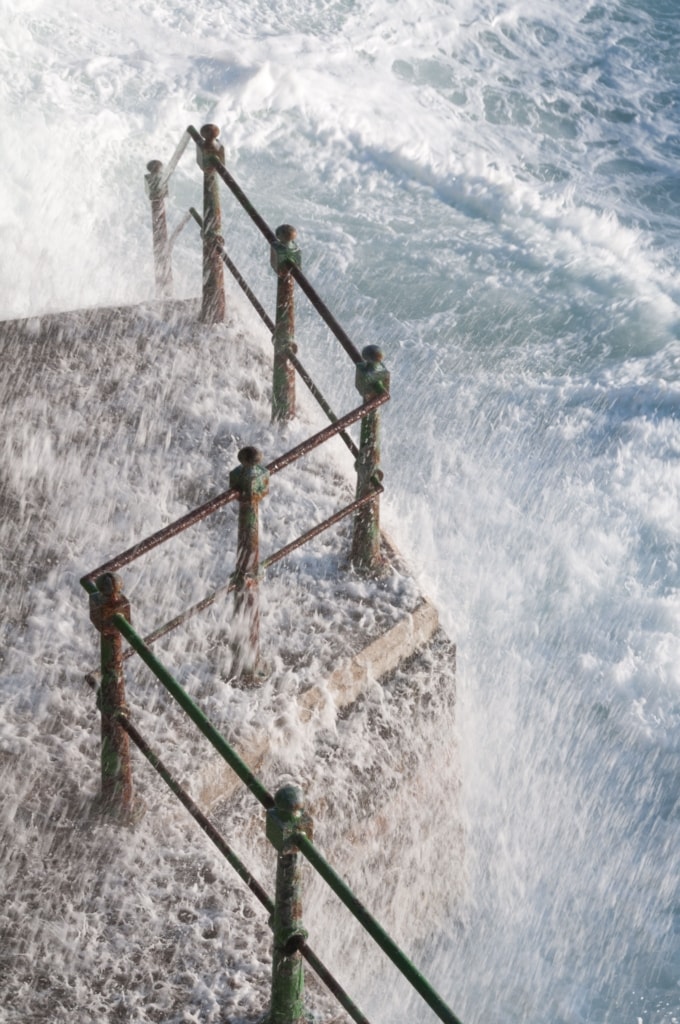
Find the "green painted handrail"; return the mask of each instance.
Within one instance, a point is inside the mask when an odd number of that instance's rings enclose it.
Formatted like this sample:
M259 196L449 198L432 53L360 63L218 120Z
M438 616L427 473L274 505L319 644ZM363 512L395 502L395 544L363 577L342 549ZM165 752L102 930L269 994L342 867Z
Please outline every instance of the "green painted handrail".
M263 806L268 809L274 806L273 796L252 772L178 682L154 655L123 615L115 614L112 620L123 636L137 652L156 677L166 688L190 718Z
M159 775L250 890L265 908L270 916L274 913L275 904L245 865L226 842L212 823L201 811L186 791L173 776L162 761L132 724L125 713L116 713L117 719L152 767ZM367 1018L305 941L299 951L311 967L357 1024L370 1024Z
M440 1019L448 1024L462 1024L427 980L391 938L385 930L367 910L343 880L326 861L313 844L303 833L296 833L295 842L300 851L362 926L375 941Z
M326 861L313 844L303 833L296 833L295 842L300 851L409 982L444 1024L462 1024L427 980L377 921L367 910L342 879ZM124 617L117 613L111 620L145 663L253 794L267 810L274 806L274 798L247 766L172 675L154 655Z

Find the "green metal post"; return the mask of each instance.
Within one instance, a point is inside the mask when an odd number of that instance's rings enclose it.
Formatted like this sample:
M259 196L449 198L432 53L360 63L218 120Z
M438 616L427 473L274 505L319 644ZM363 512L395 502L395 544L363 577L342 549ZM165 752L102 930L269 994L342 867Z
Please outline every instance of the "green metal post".
M217 125L207 124L202 127L200 133L203 139L203 146L197 146L197 161L203 172L203 271L201 322L209 324L223 322L226 314L224 283L224 270L221 252L223 244L219 182L219 177L215 168L215 158L224 163L224 148L217 140L220 131Z
M275 795L273 808L266 812L266 836L278 852L277 863L275 907L271 923L274 935L271 1006L267 1018L268 1024L303 1024L306 1018L304 1006L304 976L301 948L308 937L302 923L301 876L301 858L294 838L301 833L312 839L312 819L304 810L304 799L301 790L290 784L279 789Z
M239 511L236 568L231 580L236 584L235 599L237 626L239 633L235 646L237 670L246 678L256 676L259 663L259 504L269 491L269 471L261 464L263 455L256 447L248 446L239 451L238 456L241 465L229 473L229 486L239 491Z
M380 547L379 496L358 509L355 518L351 554L351 561L355 568L366 573L377 573L383 565ZM364 417L361 422L359 456L355 465L357 472L356 499L365 498L374 488L373 479L381 480L380 458L381 429L379 408ZM390 390L390 375L383 363L383 353L376 345L368 345L362 351L362 361L356 365L355 384L365 403Z
M167 181L163 179L163 164L156 159L148 163L145 178L146 193L151 203L152 231L156 292L157 298L168 298L172 296L172 271L168 238L165 204L165 200L168 195L168 186Z
M90 619L100 633L101 679L99 702L101 714L101 801L105 810L121 820L130 820L133 808L132 774L128 736L115 717L118 712L127 711L122 656L122 638L112 619L117 613L130 622L130 604L122 592L122 583L118 574L106 573L96 580L97 592L90 595Z
M271 247L271 264L277 275L276 317L274 335L274 359L272 401L272 421L288 421L295 417L295 372L288 356L296 354L294 296L295 281L291 273L291 266L301 267L301 251L295 240L297 233L293 226L285 224L276 228L277 243Z

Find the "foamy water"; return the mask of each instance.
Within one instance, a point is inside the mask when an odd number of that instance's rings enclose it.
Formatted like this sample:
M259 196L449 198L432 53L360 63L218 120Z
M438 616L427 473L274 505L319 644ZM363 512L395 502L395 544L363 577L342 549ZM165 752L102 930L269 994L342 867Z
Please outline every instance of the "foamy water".
M228 165L269 222L297 225L309 275L357 343L382 344L394 379L385 443L388 525L412 560L459 650L458 707L466 845L466 887L451 920L417 948L419 960L464 1021L670 1024L680 1018L680 718L678 558L679 414L680 30L673 2L412 2L216 3L67 3L5 3L0 98L4 170L0 187L0 273L3 317L149 297L152 278L144 169L150 158L168 160L186 123L221 124ZM22 436L5 462L17 490L39 487L62 503L71 528L49 556L75 573L91 481L60 474L52 434ZM238 211L225 216L228 247L264 296L272 286L264 247ZM305 359L330 386L339 371L323 331L301 309L299 335ZM176 294L197 293L199 242L188 227L175 252ZM173 180L173 223L199 195L193 156L186 153ZM364 980L368 1013L381 1020L381 978ZM176 508L177 494L159 489L159 516ZM438 863L431 893L439 900L445 869ZM128 538L123 507L116 510L115 529ZM65 432L79 437L77 402ZM438 804L443 830L454 827Z

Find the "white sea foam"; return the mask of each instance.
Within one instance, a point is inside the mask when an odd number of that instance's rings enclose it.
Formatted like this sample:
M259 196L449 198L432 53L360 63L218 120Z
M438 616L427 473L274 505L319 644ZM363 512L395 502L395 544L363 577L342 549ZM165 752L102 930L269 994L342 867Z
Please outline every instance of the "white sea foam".
M678 624L679 362L678 24L672 0L541 2L524 0L272 3L153 0L140 6L33 1L5 5L0 96L4 171L0 185L0 273L3 316L148 297L152 275L143 176L147 159L169 157L186 123L220 123L230 166L270 222L297 224L309 273L356 340L382 343L394 378L385 442L390 527L421 573L459 650L459 724L467 859L464 898L457 877L451 918L416 950L463 1020L672 1023L680 1017ZM209 343L194 367L180 354L163 382L173 426L161 425L139 408L121 366L111 439L123 445L107 504L95 469L83 468L80 455L97 402L97 381L82 379L68 416L28 398L0 443L16 512L5 526L7 550L20 551L45 500L53 510L44 545L9 559L20 579L16 617L27 622L3 668L9 703L1 741L8 756L51 749L43 727L65 699L56 686L56 663L81 658L74 579L85 563L176 515L219 471L209 437L229 441L239 430L239 413L191 397L197 374L212 374ZM160 867L135 893L156 934L151 951L174 965L173 981L157 979L157 1008L136 1006L133 991L118 998L129 1019L165 1019L182 983L154 903L168 881ZM13 915L35 915L29 957L54 944L56 961L68 968L70 936L88 934L79 906L36 905L18 895ZM266 253L240 214L228 212L228 246L264 297L272 292ZM9 805L17 846L50 856L30 794L12 774ZM305 359L329 386L340 373L325 336L301 307L299 331ZM198 241L188 227L176 247L177 294L195 294L199 285ZM218 1019L217 1000L230 998L191 961L192 1011L201 1020ZM171 222L200 197L193 156L186 154L173 177ZM256 964L244 956L234 1013L256 1013ZM68 746L71 779L90 762L92 742L79 720ZM232 943L231 906L213 907L207 885L195 876L206 914ZM105 984L96 998L87 986L67 999L101 1019L114 996ZM271 725L277 743L301 743L294 715L284 705ZM377 1021L383 1013L382 975L357 979ZM67 606L50 655L37 653L60 601ZM150 855L139 838L124 855L135 866ZM91 945L78 944L85 974L98 961ZM238 704L233 707L247 726L261 713ZM176 585L191 590L191 576L178 564ZM435 808L443 835L458 826ZM63 389L67 363L54 369L54 387ZM401 998L393 1018L417 1012ZM172 934L183 937L195 927L188 919ZM37 671L52 688L32 688ZM135 598L152 593L150 575Z

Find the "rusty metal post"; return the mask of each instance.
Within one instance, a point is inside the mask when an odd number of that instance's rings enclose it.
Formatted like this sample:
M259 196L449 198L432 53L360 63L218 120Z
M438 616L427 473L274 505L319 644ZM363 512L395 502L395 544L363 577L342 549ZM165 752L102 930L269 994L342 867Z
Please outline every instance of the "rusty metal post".
M163 164L156 159L148 163L145 178L146 193L151 202L152 230L156 292L158 298L172 298L172 270L166 218L165 203L168 193L168 183L163 177Z
M295 843L296 834L304 833L311 841L313 837L312 819L304 810L304 798L300 789L293 785L287 785L276 791L273 808L266 812L266 835L277 851L275 906L271 921L274 937L271 1004L266 1019L268 1024L304 1024L307 1019L304 1007L304 976L301 949L307 937L302 920L301 856Z
M351 555L351 561L355 568L366 573L377 573L383 565L380 546L379 495L373 500L362 506L355 515ZM356 499L366 497L374 488L373 479L381 481L380 458L381 430L380 408L365 416L361 422L359 457L355 465L357 472ZM362 349L362 361L356 365L355 385L366 402L390 390L390 375L383 363L383 353L376 345L369 345Z
M132 775L128 735L116 719L116 712L127 711L123 667L122 637L111 619L116 614L121 614L130 622L130 604L122 592L122 582L118 575L106 572L96 580L98 592L90 596L90 619L100 633L101 679L99 702L101 714L101 799L103 808L120 820L130 820L132 816L133 802Z
M277 243L271 247L271 264L278 277L277 288L275 329L273 338L274 344L274 358L272 400L272 420L281 422L293 419L295 415L295 372L288 355L296 353L294 294L295 282L290 270L292 264L301 268L301 251L296 241L297 229L285 223L276 229Z
M224 148L217 140L220 131L217 125L207 124L201 128L200 133L204 141L202 146L197 146L197 162L203 173L203 264L201 322L209 324L223 322L226 314L224 283L224 269L221 253L223 244L219 184L220 179L215 169L214 157L224 163Z
M239 451L238 458L241 465L230 472L229 486L239 490L239 508L236 568L231 581L236 584L235 603L237 626L240 634L235 641L235 648L237 671L246 677L252 677L256 674L259 662L259 503L269 492L269 471L261 465L263 454L255 447L247 446Z

